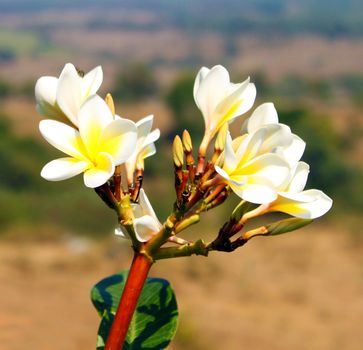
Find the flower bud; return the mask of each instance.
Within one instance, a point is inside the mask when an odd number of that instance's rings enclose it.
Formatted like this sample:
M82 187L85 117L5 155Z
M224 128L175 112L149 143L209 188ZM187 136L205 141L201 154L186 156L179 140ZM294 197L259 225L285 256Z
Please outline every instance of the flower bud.
M215 143L215 151L219 152L219 153L223 151L225 147L227 135L228 129L228 123L225 123L221 128L218 133Z
M253 204L249 202L242 200L235 208L232 213L231 216L231 218L237 222L239 222L243 216L243 215L249 211L253 208Z
M253 229L244 233L242 237L247 240L248 240L255 236L272 236L282 234L296 230L309 224L314 220L308 219L290 218L288 219L280 220L280 221Z
M185 150L189 153L192 152L192 142L191 137L188 131L186 130L184 130L182 135L182 139Z
M293 218L288 218L290 219L286 219L267 225L266 227L268 231L268 235L277 235L293 231L303 227L311 223L313 220L309 219Z
M105 101L108 106L110 109L112 114L115 115L115 108L113 98L111 94L109 93L108 92L105 98Z
M173 145L173 158L174 164L177 168L181 168L183 166L184 162L184 154L183 145L181 140L179 136L178 135L174 138Z

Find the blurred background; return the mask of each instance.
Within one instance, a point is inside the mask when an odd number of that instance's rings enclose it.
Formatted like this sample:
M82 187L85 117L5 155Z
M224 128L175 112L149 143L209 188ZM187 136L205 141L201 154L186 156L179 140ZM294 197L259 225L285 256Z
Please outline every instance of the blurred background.
M129 265L131 257L129 244L112 235L117 219L93 191L84 187L81 177L58 183L47 182L39 177L40 167L60 154L39 137L38 125L41 118L35 111L34 88L36 79L44 75L58 76L66 62L71 62L86 72L98 65L102 65L105 76L100 95L112 92L120 115L137 120L149 114L155 114L155 126L161 129L163 138L157 143L158 153L146 161L145 187L161 220L166 217L173 204L173 175L170 148L173 136L185 128L190 130L196 143L201 138L203 120L193 101L192 90L195 75L201 66L225 65L231 73L232 81L239 82L250 76L258 91L256 105L269 100L275 103L280 119L308 143L304 158L311 166L309 187L322 189L334 199L334 207L326 217L297 232L273 238L257 238L233 254L212 253L208 259L197 257L156 263L151 275L168 278L176 290L181 315L178 332L170 350L267 349L271 350L304 349L361 349L363 342L361 323L363 316L363 218L362 154L363 146L363 2L356 0L286 1L280 0L210 1L124 0L87 1L0 0L0 338L1 348L7 350L29 349L82 350L94 348L99 319L89 300L89 290L98 280ZM187 233L185 237L211 239L230 213L233 202L204 217L202 223ZM237 119L235 130L242 124Z

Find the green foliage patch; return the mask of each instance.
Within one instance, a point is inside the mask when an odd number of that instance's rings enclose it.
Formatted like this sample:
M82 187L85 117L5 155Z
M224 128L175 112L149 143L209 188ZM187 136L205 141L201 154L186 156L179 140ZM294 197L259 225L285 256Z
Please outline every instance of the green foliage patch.
M148 277L146 281L128 332L123 350L158 350L165 349L173 338L176 331L178 318L178 310L175 295L168 281L164 279ZM102 280L94 286L91 292L91 299L100 316L102 317L98 333L97 344L97 350L103 350L104 346L126 282L128 271L123 271L119 273L108 277Z

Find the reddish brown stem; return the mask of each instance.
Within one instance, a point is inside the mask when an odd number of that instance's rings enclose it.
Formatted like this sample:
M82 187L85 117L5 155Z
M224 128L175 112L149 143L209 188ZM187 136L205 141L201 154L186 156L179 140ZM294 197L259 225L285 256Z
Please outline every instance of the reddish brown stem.
M111 327L104 350L118 350L122 349L131 320L135 310L144 284L152 264L152 262L146 256L136 253L135 254L121 299L113 322Z

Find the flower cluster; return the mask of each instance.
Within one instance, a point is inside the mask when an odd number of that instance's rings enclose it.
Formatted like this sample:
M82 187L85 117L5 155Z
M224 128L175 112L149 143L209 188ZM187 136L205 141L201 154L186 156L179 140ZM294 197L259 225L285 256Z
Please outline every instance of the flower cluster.
M220 65L210 69L203 67L197 75L194 86L194 99L203 116L205 124L205 133L199 148L197 162L194 162L192 140L188 132L184 131L182 138L176 136L173 146L176 198L175 209L164 225L160 223L142 187L144 168L144 159L156 153L154 142L161 136L158 129L152 131L153 115L148 116L135 123L116 114L112 98L109 93L104 100L97 94L103 79L102 69L98 66L85 75L70 64L66 64L59 77L42 77L36 82L35 93L38 112L50 119L40 121L40 132L49 143L66 155L45 165L40 175L50 181L64 180L83 173L85 186L95 189L102 199L118 213L120 225L115 234L131 239L136 248L160 234L155 240L160 246L168 241L180 244L187 243L174 235L199 220L200 213L221 204L233 192L242 200L229 221L223 227L214 243L205 246L198 241L198 249L212 250L220 247L222 241L226 250L233 250L232 246L226 247L233 235L240 231L247 220L274 211L283 212L300 219L314 219L326 213L332 205L332 200L321 191L316 189L304 190L310 166L301 160L305 147L305 142L291 131L289 127L279 122L277 111L272 103L265 103L256 108L249 118L245 118L239 135L233 139L229 130L229 124L252 109L256 96L256 88L249 78L241 83L231 83L228 71ZM294 227L289 220L286 225L264 227L240 237L244 242L256 234L273 234L295 229L303 224L299 220ZM210 160L206 159L208 147L215 137L214 152ZM122 173L126 174L126 183L122 184ZM154 252L156 247L150 247L150 251ZM246 204L253 205L252 211Z
M128 178L132 185L135 169L143 171L144 158L155 153L154 141L158 139L160 134L158 129L151 132L153 116L148 116L136 123L115 114L113 103L109 97L104 100L96 94L102 82L103 76L101 67L97 67L85 75L77 70L72 64L67 63L62 71L59 78L47 76L41 77L37 82L35 88L35 94L38 112L47 117L59 120L42 120L39 127L42 135L53 146L68 156L51 161L41 170L41 176L50 181L60 181L84 173L84 182L87 187L94 188L104 185L114 174L117 166L126 163Z
M287 125L279 123L277 111L272 103L264 103L255 109L251 116L244 123L241 130L241 135L232 140L230 133L227 134L224 151L216 162L215 169L219 176L214 179L214 183L225 183L243 200L257 204L263 204L260 212L275 211L281 211L300 218L311 219L321 216L329 210L332 204L332 200L322 192L316 189L303 191L306 184L310 166L300 160L305 148L305 142L291 131ZM195 81L194 90L194 98L203 115L206 127L205 134L199 153L201 158L205 156L206 147L212 138L222 127L226 123L230 123L237 117L248 111L253 105L256 94L255 86L247 80L239 84L231 83L226 69L221 66L216 66L211 69L203 67L199 72Z

